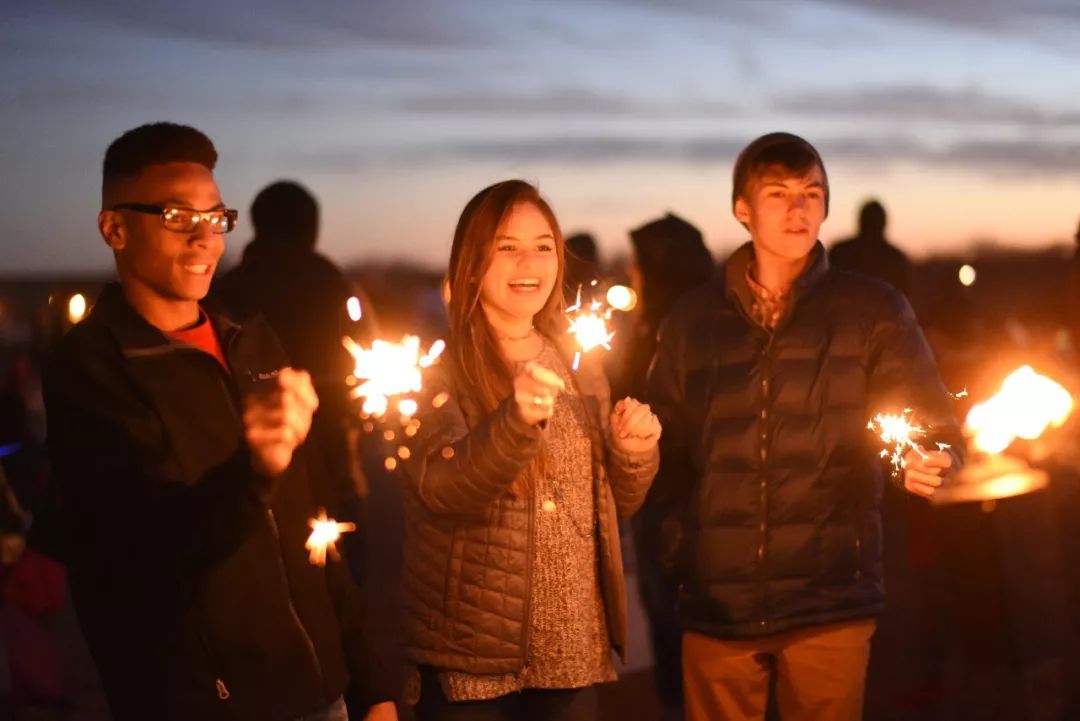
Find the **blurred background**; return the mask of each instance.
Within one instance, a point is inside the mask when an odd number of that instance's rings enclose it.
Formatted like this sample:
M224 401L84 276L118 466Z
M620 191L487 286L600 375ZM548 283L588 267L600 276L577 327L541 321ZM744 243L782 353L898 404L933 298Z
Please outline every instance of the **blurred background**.
M538 183L568 234L588 233L578 244L577 282L635 285L640 306L614 318L616 336L606 362L616 384L644 366L636 340L655 327L640 275L678 273L629 234L673 212L697 231L716 264L747 238L730 214L731 168L737 150L763 132L788 129L820 148L831 180L831 212L820 238L828 248L854 238L833 260L885 278L908 293L951 388L960 418L1017 366L1028 363L1076 393L1080 326L1080 9L1055 1L814 0L758 2L752 0L368 1L331 0L305 5L277 0L159 2L40 0L5 4L0 13L0 196L4 201L0 282L0 529L0 719L108 718L62 584L63 551L44 454L40 367L55 339L85 314L111 275L112 258L96 232L101 160L107 144L126 129L158 119L193 124L211 136L220 151L218 178L226 203L242 212L220 273L237 264L254 231L248 211L259 190L282 177L300 182L319 203L317 251L340 268L363 307L362 321L340 318L342 330L362 341L416 334L429 343L445 334L441 281L457 216L467 199L490 182L516 176ZM885 499L889 608L874 641L866 719L1080 719L1079 683L1080 515L1079 433L1068 423L1037 451L1022 444L1009 452L1050 474L1050 485L1026 494L932 507L890 490ZM400 493L376 433L362 438L365 535L350 559L376 576L373 603L392 610L400 550ZM604 718L676 718L652 672L662 661L650 646L646 610L634 596L631 660L620 683L604 689ZM638 577L628 533L629 574ZM27 573L40 593L25 596Z

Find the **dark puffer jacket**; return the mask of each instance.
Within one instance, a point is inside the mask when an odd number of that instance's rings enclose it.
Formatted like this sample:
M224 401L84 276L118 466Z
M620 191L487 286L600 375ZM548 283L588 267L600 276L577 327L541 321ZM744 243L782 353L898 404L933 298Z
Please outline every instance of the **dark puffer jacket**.
M447 367L437 366L426 380L416 448L407 474L405 572L407 654L413 663L476 674L494 674L520 671L526 663L530 569L533 556L533 504L526 493L511 493L511 484L541 449L544 432L520 419L509 398L486 417L475 403L457 390ZM630 516L641 504L658 467L658 450L633 456L617 452L606 440L611 406L606 378L592 359L586 356L574 378L590 417L601 589L612 646L622 654L626 649L627 605L617 518ZM447 400L435 409L432 399Z
M943 441L958 449L961 441L949 397L938 376L931 352L905 298L886 284L855 273L831 269L819 243L809 266L794 286L793 309L772 335L749 318L744 275L753 254L748 243L728 260L723 277L689 293L677 305L661 330L659 351L650 374L647 398L664 425L661 473L648 500L670 510L666 531L680 584L679 614L686 628L722 638L747 637L872 616L883 608L880 507L884 474L880 443L866 427L874 413L911 407L915 418L933 430L925 444Z

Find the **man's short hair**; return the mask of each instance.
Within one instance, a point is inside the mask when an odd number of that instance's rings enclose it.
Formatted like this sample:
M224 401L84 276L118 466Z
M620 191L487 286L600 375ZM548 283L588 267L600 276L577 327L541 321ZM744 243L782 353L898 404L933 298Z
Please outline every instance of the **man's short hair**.
M190 162L200 164L212 171L217 163L217 152L211 140L202 132L192 127L168 122L158 122L140 126L126 132L110 144L105 154L103 165L103 191L107 191L111 185L135 177L148 166L176 162Z
M816 165L821 170L825 199L825 210L828 211L829 195L828 177L821 157L817 150L806 140L793 134L784 132L774 132L762 136L754 140L741 151L735 163L733 174L732 202L733 206L739 197L744 197L749 184L774 168L779 168L787 175L801 177L808 175Z

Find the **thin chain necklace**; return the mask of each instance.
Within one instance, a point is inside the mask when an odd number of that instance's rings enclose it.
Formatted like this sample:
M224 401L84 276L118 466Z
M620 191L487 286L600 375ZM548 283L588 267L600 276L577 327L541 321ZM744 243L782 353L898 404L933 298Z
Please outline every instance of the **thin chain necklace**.
M524 335L520 336L496 336L498 341L520 341L525 340L531 337L534 331L534 327L530 326L529 330Z

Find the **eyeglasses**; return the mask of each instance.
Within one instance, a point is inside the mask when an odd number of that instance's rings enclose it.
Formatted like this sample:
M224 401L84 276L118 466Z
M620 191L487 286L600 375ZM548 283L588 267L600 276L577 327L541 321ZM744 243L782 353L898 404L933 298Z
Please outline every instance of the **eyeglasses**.
M235 227L238 216L238 211L234 209L226 209L206 211L197 211L192 209L179 207L132 203L125 203L112 206L109 210L129 210L146 214L159 215L162 223L166 229L177 232L188 233L195 231L200 221L208 224L212 232L219 234L231 232Z

